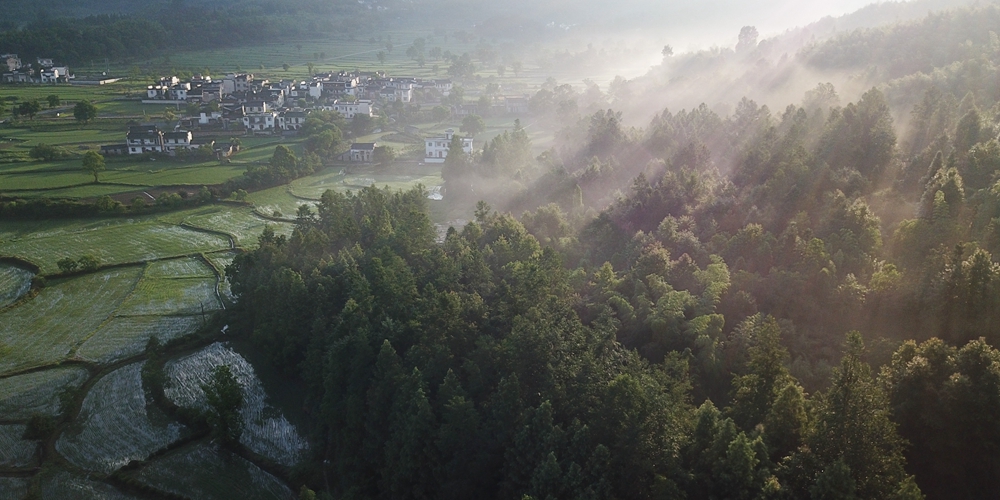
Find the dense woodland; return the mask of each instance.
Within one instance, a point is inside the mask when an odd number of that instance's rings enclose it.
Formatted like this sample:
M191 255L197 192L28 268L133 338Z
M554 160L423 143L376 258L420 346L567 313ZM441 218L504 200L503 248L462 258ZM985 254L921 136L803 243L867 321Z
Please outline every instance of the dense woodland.
M444 167L449 201L477 204L475 220L437 239L421 190L393 192L371 188L351 194L326 193L314 214L303 210L291 238L262 234L259 248L239 256L227 272L240 302L230 318L306 394L316 457L300 474L304 482L337 498L784 498L849 499L991 498L1000 486L1000 351L1000 264L1000 109L995 81L999 56L994 7L935 16L903 26L852 33L803 52L813 64L882 67L883 83L843 106L833 84L819 84L797 103L775 111L744 98L725 117L707 107L659 112L645 128L627 127L613 103L627 103L626 81L606 92L549 83L531 99L534 120L557 129L559 146L536 157L520 124L469 157L455 144ZM901 73L920 94L912 106L887 97L899 91ZM951 36L932 44L913 43L946 25Z

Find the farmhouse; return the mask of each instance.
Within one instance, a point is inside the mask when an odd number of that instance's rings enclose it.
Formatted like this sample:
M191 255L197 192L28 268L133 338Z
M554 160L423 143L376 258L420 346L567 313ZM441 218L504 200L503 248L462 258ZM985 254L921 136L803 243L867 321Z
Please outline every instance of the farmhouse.
M142 154L154 152L160 153L164 151L164 133L155 126L131 126L127 134L126 139L129 154Z
M372 161L374 151L377 145L376 143L352 143L349 153L349 161L356 162L361 162L368 163Z
M370 117L373 115L372 106L372 101L368 100L359 100L352 102L344 102L337 100L335 100L332 105L325 107L329 110L335 111L348 119L353 119L355 115L363 114Z
M22 63L17 54L2 54L0 57L0 64L7 66L7 71L14 72L18 70L22 67Z
M431 137L425 139L425 163L443 163L448 154L449 149L454 136L454 129L447 129L444 137ZM473 139L470 137L461 138L462 144L462 150L469 155L473 152Z

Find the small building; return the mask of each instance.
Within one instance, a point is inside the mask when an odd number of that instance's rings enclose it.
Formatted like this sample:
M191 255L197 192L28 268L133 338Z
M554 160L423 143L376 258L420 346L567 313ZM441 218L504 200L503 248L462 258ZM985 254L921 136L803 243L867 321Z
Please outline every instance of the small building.
M111 145L102 145L100 148L100 154L104 156L108 156L125 155L129 153L129 148L127 144L115 144Z
M335 100L329 108L330 110L335 111L348 119L352 119L357 115L362 114L371 117L373 114L372 105L372 101L368 100L359 100L352 102L350 102Z
M272 111L268 112L252 113L248 112L243 116L242 121L245 129L253 133L265 133L263 134L273 133L276 128L278 120L278 113Z
M186 150L191 148L191 142L193 138L192 131L180 130L174 131L163 133L164 143L164 151L170 154L175 154L177 150L181 149Z
M164 133L155 126L150 125L146 126L130 126L127 137L128 154L160 153L164 152Z
M298 131L304 125L309 113L308 110L295 109L282 112L278 118L278 127L284 131Z
M17 71L22 67L22 63L17 54L0 54L0 65L6 66L7 71L12 73Z
M370 163L373 159L374 151L377 145L376 143L352 143L349 152L349 161L354 162Z
M529 104L528 98L524 97L505 97L504 101L504 105L507 113L516 114L528 112Z
M39 72L40 82L43 83L68 83L71 76L68 67L64 66L57 67L55 66L47 66Z
M454 129L447 129L444 137L431 137L425 139L425 163L443 163L447 157L450 146L454 136ZM469 155L473 152L473 139L470 137L461 138L462 144L462 150Z

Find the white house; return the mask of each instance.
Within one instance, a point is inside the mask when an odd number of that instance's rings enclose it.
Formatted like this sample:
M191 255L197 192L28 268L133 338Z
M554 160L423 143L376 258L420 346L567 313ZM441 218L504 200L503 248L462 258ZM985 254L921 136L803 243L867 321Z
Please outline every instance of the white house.
M252 113L248 112L242 119L245 129L254 133L270 133L274 131L277 125L278 119L278 112L268 111L270 112Z
M177 131L167 132L163 134L164 144L164 151L170 154L175 154L178 149L190 149L193 136L192 131L178 130Z
M353 162L361 162L368 163L372 161L375 148L376 148L377 143L352 143L349 153L349 160Z
M70 77L68 67L64 66L60 67L51 66L41 70L39 74L41 83L67 83Z
M328 109L336 112L349 119L353 119L355 115L363 114L371 117L373 114L371 100L359 100L352 102L343 102L336 99L331 106L327 106Z
M302 128L309 113L307 110L296 109L282 112L278 118L278 126L281 130L288 131L296 131Z
M164 151L164 133L154 126L134 126L129 128L127 135L128 154L142 154L154 152L160 153Z
M451 142L454 136L454 129L447 129L444 137L431 137L425 139L425 163L443 163L447 157ZM462 144L462 150L469 155L473 152L473 139L470 137L461 138Z

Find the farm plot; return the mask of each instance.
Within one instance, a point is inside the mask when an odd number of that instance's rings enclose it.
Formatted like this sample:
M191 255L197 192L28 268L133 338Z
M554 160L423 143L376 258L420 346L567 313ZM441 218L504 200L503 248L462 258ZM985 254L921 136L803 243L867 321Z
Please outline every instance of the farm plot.
M24 467L31 464L35 456L39 444L35 441L29 441L21 439L27 425L0 425L0 466L11 467Z
M203 408L206 404L201 385L208 382L213 368L223 364L228 365L244 390L244 405L241 410L244 426L241 442L255 452L265 456L283 465L293 466L307 447L307 443L298 433L295 428L281 413L266 402L267 396L260 381L249 362L229 347L220 343L216 343L193 354L167 363L166 372L171 383L165 390L166 396L179 406Z
M307 204L314 215L317 211L315 205L317 204L317 200L305 200L297 198L290 194L287 186L281 186L252 193L247 198L260 213L271 215L279 212L284 217L290 218L295 217L300 206Z
M0 255L15 256L39 265L44 273L52 273L58 270L56 262L63 258L76 259L85 254L92 254L103 264L130 263L230 248L230 242L223 236L152 221L144 221L73 231L56 232L35 237L29 236L0 243Z
M188 431L180 424L172 421L153 406L147 405L142 385L141 374L143 362L129 365L110 373L97 382L86 396L79 416L71 428L64 432L56 444L56 449L72 463L87 470L102 473L110 473L133 460L139 460L181 438Z
M1 308L11 303L28 291L33 275L30 271L16 266L0 263L0 308Z
M190 278L184 277L152 279L143 278L135 291L121 306L116 314L120 316L181 315L191 315L211 312L220 309L221 305L216 294L216 279L213 275L211 278L199 277Z
M250 208L215 207L190 215L184 219L184 223L199 228L224 232L232 236L238 246L256 246L257 240L266 226L270 226L276 234L290 235L294 226L292 223L273 222L254 215Z
M57 415L60 409L59 393L63 390L77 388L89 377L86 369L74 367L66 367L34 372L17 376L0 379L0 414L9 419L28 419L32 414Z
M137 355L143 352L150 338L155 336L162 343L194 332L202 325L202 318L198 316L129 316L115 318L101 326L97 332L79 347L76 353L78 358L99 363L109 363Z
M409 189L419 184L430 190L443 185L440 167L436 166L419 166L417 167L402 167L394 168L392 172L386 172L365 168L342 173L341 169L335 168L329 169L319 175L302 178L293 181L290 186L290 192L295 196L310 199L319 199L326 190L331 189L337 191L344 192L349 190L356 191L368 186L387 187L392 190Z
M132 500L136 498L122 493L111 485L87 479L62 470L47 470L40 475L39 480L41 488L41 498L46 499L104 500Z
M81 342L105 322L134 287L140 275L141 267L111 269L75 278L44 289L34 299L0 314L0 373L12 370L44 365L62 360Z
M193 498L206 499L227 499L238 498L246 500L267 499L284 499L293 497L291 490L279 480L243 458L209 444L201 444L157 459L137 473L138 480L158 489Z
M27 498L30 482L30 478L4 477L0 477L0 500L22 500Z
M229 280L225 275L225 268L233 262L236 254L233 252L221 252L208 255L207 257L223 278L220 280L218 288L220 294L227 303L232 303L235 299L232 292Z

